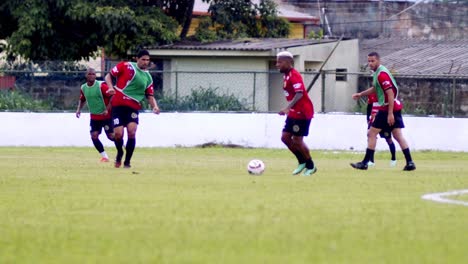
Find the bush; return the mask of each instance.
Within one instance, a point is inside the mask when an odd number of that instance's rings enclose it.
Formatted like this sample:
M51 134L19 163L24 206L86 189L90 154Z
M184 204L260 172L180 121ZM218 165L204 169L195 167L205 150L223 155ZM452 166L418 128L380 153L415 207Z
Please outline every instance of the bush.
M0 110L17 111L47 111L52 109L52 107L46 103L40 100L35 100L30 96L26 94L13 90L4 90L0 92Z
M211 88L213 87L205 88L201 87L196 90L192 90L191 94L183 97L177 98L173 96L161 94L157 95L158 100L158 104L163 111L246 111L251 110L246 105L246 103L241 101L234 94L218 94L218 88Z

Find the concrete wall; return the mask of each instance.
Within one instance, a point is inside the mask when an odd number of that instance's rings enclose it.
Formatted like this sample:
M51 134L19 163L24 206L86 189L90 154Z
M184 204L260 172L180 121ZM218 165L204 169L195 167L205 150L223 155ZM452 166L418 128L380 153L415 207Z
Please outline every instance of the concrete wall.
M234 114L222 113L218 114L210 113L163 113L159 116L149 113L141 113L140 118L140 124L137 136L137 147L161 147L194 146L210 142L268 148L284 148L280 138L285 118L276 114ZM89 137L89 114L83 114L81 119L77 119L73 113L0 113L2 124L0 128L0 146L85 146L92 147L92 143ZM406 126L404 133L410 145L413 150L421 150L468 151L468 139L465 134L468 129L468 119L438 118L404 117ZM364 115L331 115L317 114L311 125L310 135L305 140L312 149L335 150L347 150L352 149L361 151L366 148L366 133L367 127ZM387 146L383 139L378 139L378 150L387 150ZM101 134L101 139L105 145L110 147L114 145Z

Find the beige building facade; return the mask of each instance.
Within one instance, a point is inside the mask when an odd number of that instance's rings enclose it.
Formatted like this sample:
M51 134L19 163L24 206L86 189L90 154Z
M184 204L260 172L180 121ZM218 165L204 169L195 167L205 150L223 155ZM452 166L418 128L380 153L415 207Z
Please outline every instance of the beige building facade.
M151 58L163 61L163 92L179 96L184 96L190 94L192 90L203 88L215 88L219 94L234 95L251 106L252 110L264 112L277 111L286 105L282 88L282 76L275 67L276 54L280 51L287 50L293 53L296 69L303 73L304 82L307 87L336 44L337 40L279 39L248 39L250 40L216 42L207 44L193 43L182 43L159 47L149 48ZM325 111L352 111L355 104L350 96L357 90L357 75L336 76L328 73L324 81L321 76L315 83L309 93L314 103L316 112ZM359 53L358 40L341 40L323 69L330 71L359 72Z

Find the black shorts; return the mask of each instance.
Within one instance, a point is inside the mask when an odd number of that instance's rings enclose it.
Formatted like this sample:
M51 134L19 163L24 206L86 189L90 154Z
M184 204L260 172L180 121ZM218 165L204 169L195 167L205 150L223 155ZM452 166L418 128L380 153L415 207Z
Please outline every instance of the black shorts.
M389 131L385 130L381 130L379 134L381 138L383 138L388 139L392 137L391 130ZM370 128L372 125L373 124L369 122L368 125L368 129L370 129Z
M380 111L376 114L374 122L372 123L372 127L383 130L380 132L384 132L390 133L395 128L405 128L404 123L402 118L401 111L395 111L394 113L394 117L395 121L393 126L388 125L388 111Z
M90 123L90 132L99 132L99 135L101 132L103 127L106 134L113 133L113 124L112 119L100 120L92 120L91 118Z
M137 124L139 123L139 117L138 119L139 114L138 110L125 106L117 106L112 108L112 118L114 127L122 126L126 127L129 123L134 122Z
M309 132L310 122L311 124L311 119L292 119L294 118L287 117L284 128L283 127L283 132L287 132L292 134L295 136L308 136Z

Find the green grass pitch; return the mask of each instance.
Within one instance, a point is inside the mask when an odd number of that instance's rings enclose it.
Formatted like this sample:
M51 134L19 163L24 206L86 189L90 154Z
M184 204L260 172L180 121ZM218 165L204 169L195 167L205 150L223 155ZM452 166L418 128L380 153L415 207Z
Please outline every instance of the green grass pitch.
M377 167L366 171L354 171L348 163L360 160L363 155L346 152L314 151L313 156L319 170L313 177L290 176L296 164L294 157L285 150L206 148L188 148L136 148L131 169L114 169L111 163L100 165L98 153L92 148L0 148L0 263L452 263L468 263L468 207L421 200L422 194L468 189L468 153L417 152L413 154L417 167L415 172L403 172L402 153L398 153L398 168L388 167L388 152L379 152L376 156ZM253 158L263 159L267 168L263 176L249 176L246 171L246 165ZM458 195L454 200L468 201L468 195ZM114 148L107 148L112 157L115 153Z

